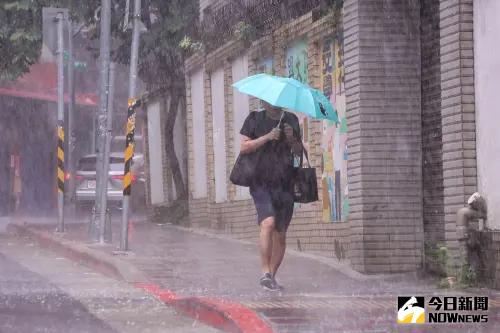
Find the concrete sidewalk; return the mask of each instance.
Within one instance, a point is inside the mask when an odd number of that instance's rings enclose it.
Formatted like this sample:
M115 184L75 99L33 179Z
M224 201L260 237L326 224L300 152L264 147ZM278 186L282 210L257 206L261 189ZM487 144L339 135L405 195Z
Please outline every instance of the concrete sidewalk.
M143 290L136 288L127 283L103 276L82 265L77 265L55 253L38 248L35 244L24 238L0 233L0 332L38 332L51 333L68 332L123 333L162 333L166 332L177 333L216 333L220 331L201 323L197 320L180 315L175 310L156 299Z
M334 260L288 251L277 278L286 290L280 294L263 291L259 286L260 270L258 250L255 244L232 240L225 236L211 234L207 231L182 228L170 225L157 225L145 222L138 222L131 225L130 252L126 255L116 255L117 244L101 246L87 242L87 226L83 224L71 224L64 235L56 236L52 234L53 227L31 224L17 229L27 230L48 245L58 242L59 250L72 247L85 255L68 255L76 260L85 260L93 266L148 290L168 302L174 299L196 299L199 303L220 311L221 318L240 318L242 322L235 322L225 327L218 327L230 331L241 331L256 332L258 324L263 327L268 323L275 332L366 332L373 329L378 332L396 332L395 317L398 295L444 295L446 291L436 289L437 282L433 279L420 277L415 274L402 274L386 276L365 276ZM263 323L247 322L253 312L263 319ZM442 325L432 332L448 332ZM118 234L113 239L118 240Z

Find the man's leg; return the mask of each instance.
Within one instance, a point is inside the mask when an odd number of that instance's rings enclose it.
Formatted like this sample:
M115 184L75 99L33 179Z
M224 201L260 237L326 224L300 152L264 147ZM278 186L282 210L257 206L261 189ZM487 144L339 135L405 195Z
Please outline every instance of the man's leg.
M275 230L273 233L272 246L271 264L270 265L271 269L271 273L274 278L282 261L283 260L286 248L286 231L280 231Z
M273 235L275 228L275 217L269 217L261 221L260 228L260 242L261 264L263 274L272 273L271 259L272 255L273 247Z

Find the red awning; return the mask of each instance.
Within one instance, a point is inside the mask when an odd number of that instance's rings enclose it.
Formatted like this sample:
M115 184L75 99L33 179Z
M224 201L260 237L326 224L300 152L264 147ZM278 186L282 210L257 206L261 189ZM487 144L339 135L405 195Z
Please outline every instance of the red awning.
M40 100L44 101L57 102L57 66L52 63L39 63L31 66L29 71L15 81L0 81L0 95ZM98 98L96 94L86 93L76 93L75 96L76 104L84 106L96 107L98 104ZM68 102L68 95L64 94L65 102Z

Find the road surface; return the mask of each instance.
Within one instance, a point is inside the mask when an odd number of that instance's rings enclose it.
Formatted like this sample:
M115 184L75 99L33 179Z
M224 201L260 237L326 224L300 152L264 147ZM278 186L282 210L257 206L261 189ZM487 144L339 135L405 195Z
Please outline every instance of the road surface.
M50 252L39 249L29 240L0 233L0 333L71 332L180 332L216 332L216 330L208 327L197 321L177 314L170 308L148 295L124 282L119 282L101 275Z

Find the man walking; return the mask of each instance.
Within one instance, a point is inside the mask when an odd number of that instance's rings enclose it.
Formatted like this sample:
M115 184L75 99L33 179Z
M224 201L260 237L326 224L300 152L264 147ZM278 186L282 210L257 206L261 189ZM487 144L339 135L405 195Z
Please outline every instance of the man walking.
M240 132L242 136L241 154L257 153L257 161L254 179L250 188L250 193L253 199L257 211L258 223L260 227L260 242L261 266L263 275L260 281L260 285L267 290L276 291L284 289L276 282L276 274L284 256L286 245L286 232L292 218L294 202L292 193L293 163L293 154L301 155L303 151L299 122L297 116L274 106L263 101L264 111L252 112L246 119Z

